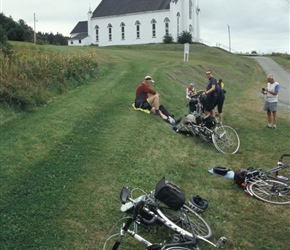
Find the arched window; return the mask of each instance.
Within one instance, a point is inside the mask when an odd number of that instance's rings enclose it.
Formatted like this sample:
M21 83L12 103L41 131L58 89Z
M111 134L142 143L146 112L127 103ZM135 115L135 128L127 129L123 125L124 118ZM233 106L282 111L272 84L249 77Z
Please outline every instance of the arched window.
M180 19L180 14L178 11L177 16L177 37L179 37L179 27L180 23L179 25Z
M170 22L169 18L166 17L164 20L165 26L165 35L169 35L169 22Z
M156 38L156 23L157 23L155 19L153 19L151 20L152 28L152 37L155 38Z
M108 28L109 40L110 41L112 41L112 25L109 23L107 27Z
M136 27L136 38L139 39L140 39L140 25L141 25L140 21L137 20L135 23Z
M190 0L189 3L189 19L192 19L192 8L193 4L192 6L192 0Z
M192 35L193 31L193 28L191 24L189 26L189 31Z
M97 25L95 26L95 30L96 42L100 41L99 40L99 26Z
M123 21L120 25L121 29L121 39L124 40L125 40L125 25Z

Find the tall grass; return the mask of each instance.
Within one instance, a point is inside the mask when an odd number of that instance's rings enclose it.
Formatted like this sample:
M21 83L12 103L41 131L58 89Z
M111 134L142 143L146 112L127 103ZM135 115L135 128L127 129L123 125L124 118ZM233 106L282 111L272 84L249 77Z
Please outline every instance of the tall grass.
M96 51L90 50L83 50L73 51L70 54L60 53L50 50L42 50L34 45L26 46L27 44L20 46L19 45L14 47L6 53L1 53L1 74L0 97L0 103L7 103L10 105L18 106L23 109L32 108L45 104L56 94L60 94L72 88L81 84L89 78L97 74L98 66L98 57Z
M190 59L188 63L183 62L183 52L181 45L150 45L140 46L97 48L99 67L103 74L72 91L56 98L46 106L36 112L20 117L16 115L1 124L0 217L0 249L101 249L111 227L123 215L120 211L119 194L122 186L139 187L147 191L154 189L157 182L164 176L179 185L185 191L187 198L196 193L209 200L209 207L203 215L213 229L213 242L223 235L229 239L226 249L278 249L283 250L288 248L289 206L277 206L261 202L245 195L242 189L235 186L231 180L209 174L208 170L217 165L229 167L233 170L250 167L261 167L265 169L275 166L280 154L289 152L290 148L289 126L290 122L287 115L279 113L278 129L274 131L265 128L266 122L266 115L262 110L263 103L258 94L265 81L265 75L254 60L237 56L204 46L198 45L191 46ZM151 75L155 81L152 87L161 94L161 103L177 116L187 114L185 90L189 82L194 81L197 89L206 87L207 81L204 72L212 68L215 78L223 78L227 89L226 100L224 108L224 122L237 130L241 139L241 149L237 155L225 155L218 153L212 144L199 141L197 138L185 137L174 132L169 124L162 121L159 117L135 111L131 107L136 88L146 75ZM148 234L149 239L163 240L157 228ZM131 244L126 249L143 249L142 245ZM75 49L65 48L64 54ZM202 249L213 249L206 245L202 245ZM55 47L57 51L63 48Z

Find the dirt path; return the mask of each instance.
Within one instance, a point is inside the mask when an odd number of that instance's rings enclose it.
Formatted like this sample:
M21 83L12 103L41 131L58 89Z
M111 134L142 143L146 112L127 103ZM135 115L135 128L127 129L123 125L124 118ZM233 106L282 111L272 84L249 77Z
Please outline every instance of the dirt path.
M266 75L270 74L274 74L274 79L280 84L279 99L279 103L283 106L287 106L290 110L290 74L285 70L278 64L275 61L268 57L263 57L257 56L259 57L251 57L254 59L258 62L266 74Z

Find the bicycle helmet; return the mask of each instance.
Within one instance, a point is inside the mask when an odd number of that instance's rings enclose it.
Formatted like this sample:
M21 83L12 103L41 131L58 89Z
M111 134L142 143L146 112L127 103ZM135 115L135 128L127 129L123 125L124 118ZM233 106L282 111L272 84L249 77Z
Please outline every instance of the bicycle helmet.
M208 207L208 203L207 200L201 198L200 196L196 195L197 196L192 196L189 201L189 207L193 210L199 213L201 213Z
M217 166L213 168L213 172L220 175L226 175L229 170L228 168L220 166Z

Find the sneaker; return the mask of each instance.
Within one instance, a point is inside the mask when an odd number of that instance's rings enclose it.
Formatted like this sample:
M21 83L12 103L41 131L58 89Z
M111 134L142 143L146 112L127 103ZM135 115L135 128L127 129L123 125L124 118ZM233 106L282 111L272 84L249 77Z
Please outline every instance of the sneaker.
M272 129L274 127L272 127L268 125L267 124L266 128Z
M278 128L275 126L273 126L272 129L275 130Z

